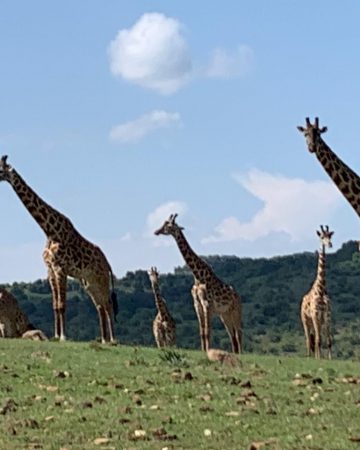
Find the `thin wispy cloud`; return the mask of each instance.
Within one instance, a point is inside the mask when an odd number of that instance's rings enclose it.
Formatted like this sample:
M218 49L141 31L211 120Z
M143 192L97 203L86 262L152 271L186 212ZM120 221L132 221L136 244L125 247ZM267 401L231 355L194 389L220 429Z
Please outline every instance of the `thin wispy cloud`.
M183 28L179 21L159 13L146 13L130 28L120 30L114 40L109 44L108 51L111 71L115 76L119 76L125 80L156 91L162 94L172 94L181 88L187 80L192 68L191 58L186 40L183 34Z
M210 62L205 72L208 77L225 79L236 78L245 75L252 68L254 61L254 52L248 45L240 45L233 51L223 48L215 48L212 53Z
M326 222L341 203L341 196L331 182L319 181L308 181L298 178L290 178L280 175L276 175L257 170L251 170L245 176L237 174L234 175L235 180L250 193L263 202L263 206L253 217L249 222L242 222L233 216L225 218L215 229L215 233L203 239L202 244L241 240L254 241L273 232L284 232L294 241L304 239L314 233L314 226Z
M148 215L146 219L146 230L144 236L154 239L154 245L159 246L167 246L172 244L172 240L154 236L154 231L160 227L169 217L171 214L178 213L180 216L187 212L188 208L186 203L181 201L170 201L160 205L151 212Z
M113 127L110 132L109 135L110 140L119 143L133 143L142 139L147 135L155 130L181 124L180 123L180 115L177 113L171 113L161 110L155 110L146 114L145 114L134 120L123 123Z

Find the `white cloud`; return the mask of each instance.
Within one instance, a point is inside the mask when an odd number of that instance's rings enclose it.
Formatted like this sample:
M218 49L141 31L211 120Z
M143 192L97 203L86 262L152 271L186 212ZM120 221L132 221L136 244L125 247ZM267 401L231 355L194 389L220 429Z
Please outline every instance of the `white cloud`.
M154 238L154 245L159 246L167 246L172 244L171 239L163 239L154 236L154 231L160 227L169 217L172 214L176 213L181 216L188 210L186 203L179 201L169 201L157 207L155 210L148 214L146 221L146 225L147 229L144 236Z
M342 198L332 183L321 181L313 181L309 182L299 178L293 179L256 170L251 170L246 176L234 175L235 179L247 190L256 197L264 202L264 206L254 216L249 222L242 223L235 217L227 217L215 228L216 234L203 239L201 243L208 243L241 240L254 241L273 232L284 232L294 241L304 239L314 233L314 227L327 222L331 215L341 202Z
M171 113L161 110L155 110L134 120L123 123L116 126L111 129L109 136L112 141L123 143L135 142L141 140L144 136L157 129L168 127L171 125L175 125L180 123L180 115L177 113Z
M108 53L110 61L110 67L113 74L128 81L164 94L170 94L176 92L186 81L191 71L191 59L187 44L182 34L182 26L177 20L158 13L146 13L130 28L120 30L115 38L108 47Z
M217 48L213 50L211 60L206 71L206 76L214 78L222 78L226 79L239 77L247 73L251 68L253 64L254 56L252 49L246 45L239 45L234 52L223 48Z

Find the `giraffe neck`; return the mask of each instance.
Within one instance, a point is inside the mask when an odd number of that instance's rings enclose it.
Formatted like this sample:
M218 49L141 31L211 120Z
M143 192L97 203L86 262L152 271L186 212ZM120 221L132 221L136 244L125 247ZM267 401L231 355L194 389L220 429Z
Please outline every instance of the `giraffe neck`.
M188 265L194 276L199 282L205 283L212 279L217 278L210 266L194 252L188 243L182 231L178 230L174 236L177 243L179 249L187 265Z
M17 195L25 207L45 233L49 239L60 240L65 240L73 229L73 227L70 220L50 206L43 200L30 188L19 174L13 169L11 169L11 175L9 182Z
M161 316L166 317L168 314L165 301L161 295L159 285L157 281L151 281L152 288L154 295L155 298L155 302L158 312L160 312Z
M319 252L318 261L317 274L316 278L314 282L314 287L315 287L319 290L320 294L324 294L326 291L326 261L325 246L322 244L321 248Z
M360 217L360 177L338 157L322 139L321 139L316 155L321 164L325 170L332 179L338 188L349 202Z

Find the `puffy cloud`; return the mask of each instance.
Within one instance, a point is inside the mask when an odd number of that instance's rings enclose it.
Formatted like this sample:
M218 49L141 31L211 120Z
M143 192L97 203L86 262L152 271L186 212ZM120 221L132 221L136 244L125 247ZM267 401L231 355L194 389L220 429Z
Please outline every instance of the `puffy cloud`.
M235 217L227 217L215 228L216 234L203 239L201 243L219 242L241 240L254 241L273 232L284 232L294 241L306 238L314 232L314 227L327 222L331 215L341 202L341 197L333 183L321 181L307 181L297 178L293 179L256 170L251 170L246 176L234 175L235 179L248 191L263 202L264 206L254 216L249 222L242 223Z
M214 78L222 78L226 79L231 78L235 78L243 75L249 71L253 65L254 55L252 49L245 45L239 45L234 52L223 48L217 48L213 50L211 60L206 71L206 76Z
M109 136L111 140L121 143L126 143L139 141L146 135L154 130L176 124L180 124L180 115L177 113L171 113L161 110L155 110L134 120L123 123L116 126L111 129Z
M176 19L170 18L160 13L146 13L130 28L120 30L115 38L108 47L108 53L110 61L110 67L113 74L128 81L164 94L170 94L175 92L186 82L192 66L191 59L187 44L182 33L182 26Z

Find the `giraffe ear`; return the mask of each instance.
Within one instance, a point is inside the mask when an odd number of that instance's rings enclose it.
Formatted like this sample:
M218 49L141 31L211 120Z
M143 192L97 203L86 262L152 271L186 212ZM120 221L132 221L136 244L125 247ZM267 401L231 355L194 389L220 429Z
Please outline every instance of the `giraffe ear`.
M319 130L320 134L327 132L328 128L325 126L323 127Z
M304 133L305 132L305 128L301 126L297 126L297 129L302 133Z
M329 234L330 237L332 237L334 233L334 231L331 231Z
M316 231L317 234L320 238L321 234L317 229Z

